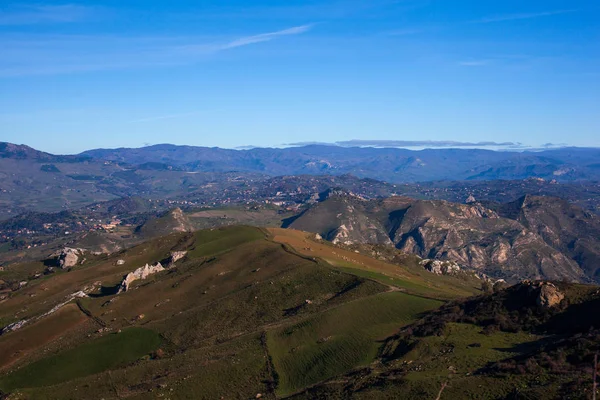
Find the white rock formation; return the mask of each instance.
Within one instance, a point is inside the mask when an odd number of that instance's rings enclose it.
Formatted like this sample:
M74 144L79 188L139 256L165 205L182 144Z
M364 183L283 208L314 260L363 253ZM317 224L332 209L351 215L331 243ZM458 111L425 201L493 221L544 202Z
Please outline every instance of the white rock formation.
M428 271L438 275L453 275L457 273L461 270L460 266L456 263L452 261L442 261L438 260L424 259L419 264L424 267Z
M123 292L128 290L133 282L137 280L145 280L149 276L165 270L165 269L159 262L155 265L151 265L147 264L143 267L141 267L130 273L125 276L122 282L118 292L119 293Z

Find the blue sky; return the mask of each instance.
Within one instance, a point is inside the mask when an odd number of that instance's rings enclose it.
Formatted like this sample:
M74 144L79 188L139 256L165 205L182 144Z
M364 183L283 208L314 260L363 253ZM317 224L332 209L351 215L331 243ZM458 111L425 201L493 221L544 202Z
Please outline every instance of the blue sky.
M0 4L0 140L25 144L54 153L73 153L96 147L138 147L147 144L168 143L235 148L243 145L274 146L297 142L335 142L353 140L422 140L519 142L535 146L549 142L583 146L600 146L600 5L595 1L570 0L522 1L408 0L236 1L89 1L77 3L38 0Z

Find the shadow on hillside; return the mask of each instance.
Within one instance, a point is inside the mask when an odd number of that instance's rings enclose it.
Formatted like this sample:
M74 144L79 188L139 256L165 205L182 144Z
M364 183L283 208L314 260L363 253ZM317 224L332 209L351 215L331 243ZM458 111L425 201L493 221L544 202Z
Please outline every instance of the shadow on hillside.
M299 218L305 214L307 210L305 210L299 214L282 220L282 224L281 227L286 229L290 227L289 226Z
M88 295L89 297L94 298L100 298L108 296L112 296L117 294L121 285L117 284L113 286L102 286L100 289L100 293L92 293Z
M528 355L539 350L539 349L544 348L556 341L556 337L546 337L535 340L519 343L511 347L507 348L495 348L493 349L500 352L513 353L517 353L518 354L517 358L523 356Z

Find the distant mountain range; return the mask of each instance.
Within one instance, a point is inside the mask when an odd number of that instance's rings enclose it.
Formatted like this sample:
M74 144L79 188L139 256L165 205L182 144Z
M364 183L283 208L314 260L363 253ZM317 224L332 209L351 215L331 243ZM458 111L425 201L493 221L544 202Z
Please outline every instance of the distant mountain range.
M136 149L104 149L90 150L79 154L91 158L138 165L149 163L159 163L187 171L216 172L241 171L262 173L268 175L329 174L339 175L349 173L362 178L371 178L395 183L446 180L477 180L541 178L561 181L600 180L600 148L564 148L535 152L529 151L515 152L474 149L429 149L419 151L395 148L348 147L325 145L312 145L279 149L267 148L256 148L248 150L235 150L162 144Z
M354 175L361 178L370 178L394 183L451 180L483 180L540 178L565 182L588 180L600 180L600 148L565 148L534 152L530 151L516 152L473 149L428 149L419 151L395 148L348 147L324 145L312 145L279 149L271 148L256 148L248 150L236 150L163 144L140 148L98 149L86 151L76 156L54 155L38 151L26 146L0 142L0 158L48 164L41 168L46 172L57 172L58 168L54 164L78 164L107 166L113 163L135 166L137 170L203 172L237 172L256 173L272 176L309 174Z
M26 212L55 212L122 197L135 196L156 199L175 198L210 204L224 202L248 201L274 191L298 191L301 198L307 192L318 192L330 187L342 186L348 189L363 188L360 192L371 197L404 194L414 197L464 201L469 194L475 194L478 200L512 201L525 194L534 194L560 196L597 212L600 188L595 182L600 180L600 148L566 148L536 152L517 152L464 149L440 149L416 151L393 148L371 148L316 145L278 149L233 150L190 146L158 145L135 149L106 149L90 150L78 155L53 155L22 145L0 142L0 220ZM279 179L283 176L295 177L291 179ZM550 185L552 181L563 185Z

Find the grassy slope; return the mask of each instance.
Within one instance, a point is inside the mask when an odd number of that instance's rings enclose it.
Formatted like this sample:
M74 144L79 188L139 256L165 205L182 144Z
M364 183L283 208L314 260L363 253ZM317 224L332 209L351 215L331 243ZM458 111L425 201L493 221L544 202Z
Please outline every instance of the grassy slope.
M420 313L438 307L440 302L413 296L398 292L390 292L361 299L317 315L299 323L269 332L268 337L269 350L279 375L278 395L287 395L304 387L345 372L360 365L366 365L375 359L380 345L379 341L394 333L400 327L415 320Z
M413 347L402 357L388 364L374 364L362 374L341 376L331 381L295 395L293 399L334 398L345 398L347 388L353 388L353 398L362 399L432 399L437 397L441 388L445 384L441 399L497 399L504 398L518 388L527 386L527 378L512 376L507 379L498 379L492 376L478 374L479 370L491 362L503 360L528 351L532 343L540 337L526 333L516 333L496 332L492 334L483 334L480 327L468 324L450 323L446 328L443 335L426 337L415 342ZM556 398L547 391L548 398Z
M136 360L154 350L160 345L162 339L154 332L146 329L132 328L117 334L108 335L59 354L33 363L12 373L0 379L0 388L7 391L25 387L37 387L48 386L85 376L94 374L126 364Z
M449 276L439 276L411 266L399 266L374 259L365 255L334 247L327 242L311 240L312 235L304 232L287 229L269 228L268 231L275 242L284 243L290 246L297 252L305 256L319 258L332 266L349 273L378 281L386 285L393 286L412 294L446 300L466 297L479 293L480 280L466 280Z
M221 253L232 249L241 244L264 238L264 233L258 229L246 226L231 228L222 228L199 231L195 233L195 239L197 243L189 253L189 257L205 257Z
M75 304L69 304L53 314L40 320L25 326L16 334L7 334L0 341L0 371L10 366L25 355L40 351L45 345L63 335L65 331L69 330L86 321L87 317L79 310Z
M409 372L405 378L408 384L404 387L395 389L393 393L402 396L422 396L426 398L435 398L443 382L451 383L445 390L445 398L473 397L480 398L493 398L507 395L514 386L514 382L510 382L499 380L492 385L487 385L485 380L475 374L478 369L485 367L488 363L505 359L527 350L527 344L540 338L524 332L516 333L497 332L489 335L483 334L481 328L474 325L450 323L446 329L443 336L431 336L419 341L415 348L399 360L400 363L410 363L418 365L418 370Z

